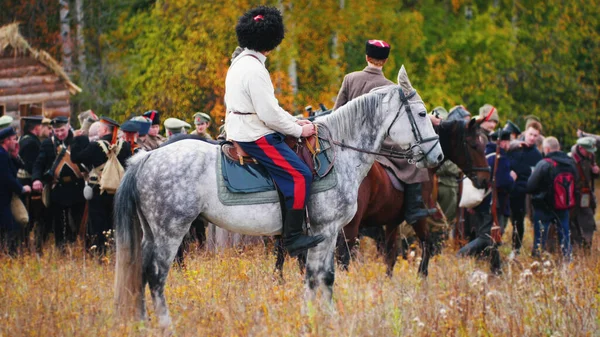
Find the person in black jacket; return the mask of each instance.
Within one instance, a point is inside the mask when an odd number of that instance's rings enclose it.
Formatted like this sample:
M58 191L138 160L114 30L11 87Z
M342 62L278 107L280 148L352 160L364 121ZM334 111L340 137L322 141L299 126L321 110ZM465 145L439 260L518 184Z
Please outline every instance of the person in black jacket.
M85 206L85 201L83 194L84 182L80 167L72 162L70 152L73 140L73 134L67 117L59 116L52 120L53 135L41 143L40 152L33 166L32 178L34 191L41 192L44 184L51 189L48 208L52 219L52 228L54 233L56 246L63 250L66 242L74 242L82 222Z
M17 179L17 171L10 157L15 157L18 145L15 130L11 127L0 129L0 249L6 249L10 255L16 255L20 241L20 227L15 221L11 209L11 200L14 194L19 195L31 192L30 187L21 185Z
M127 159L131 156L131 148L129 143L122 140L117 140L116 136L119 126L114 120L106 117L101 117L98 132L99 140L90 143L88 136L81 135L74 138L71 155L74 162L85 165L88 170L91 170L89 182L93 190L93 195L91 200L89 200L89 211L88 234L90 247L96 246L96 250L99 254L103 254L106 250L107 236L109 230L113 229L113 205L114 195L106 191L101 191L99 181L104 165L108 162L108 157L100 144L102 141L107 149L113 144L120 148L117 157L122 166L125 168Z
M17 177L22 185L33 185L32 177L34 164L40 152L41 144L41 137L44 130L42 124L44 118L41 116L27 116L20 119L25 121L22 135L19 140L19 157L22 163L22 167L18 170ZM47 227L48 217L47 211L41 200L41 194L33 195L29 194L22 197L28 211L30 220L28 226L24 230L24 234L25 244L28 245L29 232L35 228L36 251L40 252L42 246L48 235Z
M541 131L541 125L537 122L533 121L529 125L524 134L524 141L517 140L512 142L508 155L510 160L511 168L518 176L513 189L510 195L511 220L513 227L512 243L515 254L519 254L521 249L524 232L524 221L526 213L526 193L527 182L532 172L533 168L542 158L542 154L538 151L536 143ZM514 130L508 123L508 129Z
M543 142L543 148L546 159L538 162L533 171L527 183L526 193L532 194L532 202L534 209L534 242L532 256L539 256L540 250L546 247L548 230L551 222L556 222L563 255L566 259L570 259L571 250L569 220L569 210L559 210L555 208L553 193L554 193L554 176L560 172L566 172L570 173L577 179L577 172L573 159L560 150L560 145L558 141L555 137L546 137Z

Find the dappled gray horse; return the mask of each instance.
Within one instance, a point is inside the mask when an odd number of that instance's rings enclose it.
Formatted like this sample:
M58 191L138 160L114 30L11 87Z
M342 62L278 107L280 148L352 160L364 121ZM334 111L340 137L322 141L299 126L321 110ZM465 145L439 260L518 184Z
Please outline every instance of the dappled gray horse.
M244 234L270 236L280 234L282 225L280 203L253 205L224 206L218 198L216 163L221 152L218 146L191 140L183 140L150 152L134 157L115 196L116 244L117 253L115 293L118 308L121 313L142 318L146 316L144 294L145 286L148 282L160 326L168 327L171 322L164 293L166 279L177 250L192 221L200 215L221 228ZM306 270L307 299L313 299L317 287L324 284L324 297L331 299L334 280L334 251L338 231L352 219L356 211L359 185L371 167L384 139L389 136L400 148L408 149L419 167L431 167L436 165L444 158L423 101L412 87L403 66L398 75L399 84L377 89L350 102L330 115L318 119L319 130L334 143L336 184L335 188L309 196L308 205L311 228L314 232L325 236L326 240L308 251Z

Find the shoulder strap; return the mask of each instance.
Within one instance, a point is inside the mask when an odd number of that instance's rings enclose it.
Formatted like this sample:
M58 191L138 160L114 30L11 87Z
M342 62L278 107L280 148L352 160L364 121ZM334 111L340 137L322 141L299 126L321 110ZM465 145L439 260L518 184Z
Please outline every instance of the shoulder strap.
M549 163L554 167L558 166L557 165L557 162L549 158L544 158L544 162L545 161Z
M109 154L109 148L110 144L106 141L102 140L98 140L97 142L100 147L104 153L108 156Z

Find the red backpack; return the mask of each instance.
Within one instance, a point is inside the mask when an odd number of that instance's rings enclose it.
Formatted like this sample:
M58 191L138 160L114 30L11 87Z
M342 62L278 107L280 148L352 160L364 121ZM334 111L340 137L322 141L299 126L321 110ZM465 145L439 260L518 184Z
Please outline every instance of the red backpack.
M549 158L543 159L553 165L552 166L551 175L552 179L551 200L553 200L553 206L555 210L568 210L575 207L575 176L571 171L567 171L563 166L562 171L557 162Z

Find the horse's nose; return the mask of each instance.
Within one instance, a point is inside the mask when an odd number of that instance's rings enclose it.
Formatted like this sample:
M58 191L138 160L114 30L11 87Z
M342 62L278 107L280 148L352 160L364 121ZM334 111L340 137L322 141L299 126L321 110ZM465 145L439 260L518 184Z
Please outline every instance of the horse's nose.
M443 154L439 154L441 155L438 155L437 160L439 162L441 162L443 159Z

